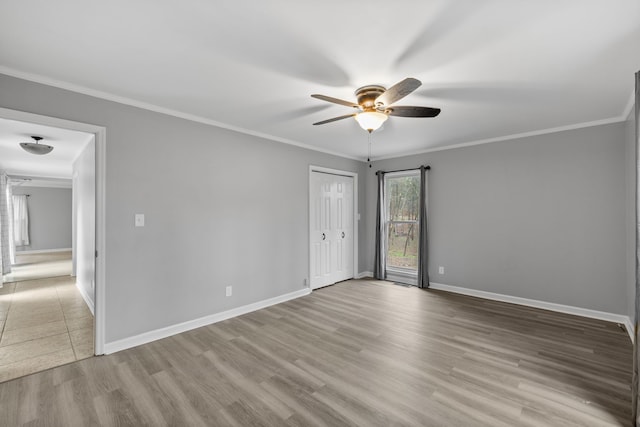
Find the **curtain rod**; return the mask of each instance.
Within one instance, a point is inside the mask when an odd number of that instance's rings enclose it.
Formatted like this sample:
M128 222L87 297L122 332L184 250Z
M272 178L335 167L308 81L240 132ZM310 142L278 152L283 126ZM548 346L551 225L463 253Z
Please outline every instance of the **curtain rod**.
M377 175L381 173L392 173L409 171L418 170L422 167L423 167L427 170L429 170L431 169L430 165L422 165L424 166L419 166L415 168L404 169L400 170L384 171L377 171L376 174Z

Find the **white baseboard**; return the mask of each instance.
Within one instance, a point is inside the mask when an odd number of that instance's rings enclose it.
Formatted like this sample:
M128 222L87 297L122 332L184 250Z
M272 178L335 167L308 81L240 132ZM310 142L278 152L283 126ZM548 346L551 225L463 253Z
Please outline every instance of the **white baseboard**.
M430 282L430 289L439 290L487 299L521 305L558 312L575 315L618 323L624 325L633 343L635 333L630 319L628 316L589 309L530 299L466 288L438 283Z
M109 354L144 344L204 326L212 324L274 305L304 296L309 295L312 291L308 288L307 288L275 297L222 312L162 328L112 342L106 343L104 347L104 353Z
M369 277L373 277L373 272L367 271L366 271L358 273L355 277L356 279L360 279Z
M63 252L72 251L72 248L60 248L56 249L49 249L35 250L17 251L16 249L15 255L26 255L35 254L48 253Z
M76 287L92 314L93 315L95 316L94 301L91 295L90 295L86 292L85 287L80 284L80 283L76 281Z
M632 342L632 344L635 340L635 328L629 316L625 316L626 319L624 324L627 332Z

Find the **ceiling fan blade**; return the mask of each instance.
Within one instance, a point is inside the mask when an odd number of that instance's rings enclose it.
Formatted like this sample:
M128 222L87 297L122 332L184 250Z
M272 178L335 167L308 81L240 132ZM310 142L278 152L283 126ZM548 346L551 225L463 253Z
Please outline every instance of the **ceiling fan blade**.
M350 107L357 108L359 108L359 105L355 104L352 102L339 99L323 95L317 94L312 94L311 97L325 101Z
M336 121L345 119L347 118L356 116L355 112L354 114L345 115L325 120L318 122L312 124L314 125L320 125Z
M436 108L416 106L394 106L386 109L385 110L386 113L392 116L403 117L414 117L419 118L430 117L434 117L438 116L442 109Z
M407 78L388 89L376 99L376 105L381 104L388 106L394 103L408 95L419 87L422 83L418 80L414 78Z

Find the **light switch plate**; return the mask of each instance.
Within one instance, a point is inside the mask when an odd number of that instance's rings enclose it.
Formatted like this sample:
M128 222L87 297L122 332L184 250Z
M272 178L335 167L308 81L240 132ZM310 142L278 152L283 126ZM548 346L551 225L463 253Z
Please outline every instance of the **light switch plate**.
M135 226L138 227L144 227L145 223L145 218L144 214L135 214Z

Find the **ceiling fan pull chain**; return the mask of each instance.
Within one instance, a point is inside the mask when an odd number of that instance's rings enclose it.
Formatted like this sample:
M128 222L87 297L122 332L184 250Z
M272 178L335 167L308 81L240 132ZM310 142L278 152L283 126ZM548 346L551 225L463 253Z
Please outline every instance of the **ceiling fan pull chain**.
M371 168L371 133L368 133L368 156L367 160L369 163L369 168Z

